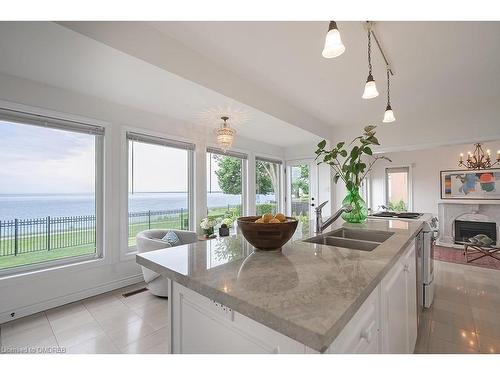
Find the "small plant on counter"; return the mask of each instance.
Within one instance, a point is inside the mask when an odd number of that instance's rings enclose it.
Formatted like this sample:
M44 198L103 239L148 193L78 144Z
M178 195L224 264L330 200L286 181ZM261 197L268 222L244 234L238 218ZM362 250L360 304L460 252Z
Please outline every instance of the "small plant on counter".
M376 126L370 126L365 127L362 135L353 139L350 144L346 147L344 142L340 142L333 148L329 150L325 149L327 141L323 140L317 145L316 156L316 160L320 160L317 165L325 163L331 166L335 173L333 182L338 183L339 179L343 181L348 191L348 193L342 203L344 205L352 205L352 212L346 212L341 216L345 221L356 223L364 222L368 214L366 204L359 194L359 189L363 181L378 160L391 160L384 156L373 156L372 145L379 145L379 140L375 137L375 133ZM348 149L349 145L353 147Z
M211 217L207 217L201 220L200 226L203 230L206 238L213 236L214 232L214 228L217 224L217 220Z
M221 225L226 225L227 228L232 228L233 226L234 220L236 219L230 218L225 218L221 220Z

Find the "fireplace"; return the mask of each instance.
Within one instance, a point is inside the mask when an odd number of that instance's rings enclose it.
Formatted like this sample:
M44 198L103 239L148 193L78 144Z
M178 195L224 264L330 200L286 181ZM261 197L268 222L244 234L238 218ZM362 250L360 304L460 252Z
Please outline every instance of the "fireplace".
M459 220L454 220L454 231L455 233L454 240L456 244L461 244L468 241L468 239L476 235L481 234L487 235L489 237L493 240L493 245L495 245L497 240L496 227L496 222L467 221Z

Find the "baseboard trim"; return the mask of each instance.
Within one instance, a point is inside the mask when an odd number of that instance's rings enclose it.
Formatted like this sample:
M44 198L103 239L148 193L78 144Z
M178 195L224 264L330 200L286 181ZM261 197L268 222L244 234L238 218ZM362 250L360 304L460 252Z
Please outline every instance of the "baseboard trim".
M43 311L87 298L140 282L144 280L142 274L136 275L117 280L80 291L61 296L34 304L18 308L10 312L4 312L0 314L0 324L4 323L27 316ZM11 316L12 313L15 313L14 317Z

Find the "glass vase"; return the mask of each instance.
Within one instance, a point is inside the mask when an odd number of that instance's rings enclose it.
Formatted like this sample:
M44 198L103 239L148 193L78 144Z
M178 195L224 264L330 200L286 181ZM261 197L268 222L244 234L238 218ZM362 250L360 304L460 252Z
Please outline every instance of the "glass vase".
M204 229L205 238L208 238L214 234L214 227L211 227L207 229Z
M362 223L367 220L368 212L366 203L362 198L359 193L359 188L357 187L347 191L348 192L347 196L343 199L342 205L349 205L353 208L351 212L343 212L342 217L346 222L353 223Z

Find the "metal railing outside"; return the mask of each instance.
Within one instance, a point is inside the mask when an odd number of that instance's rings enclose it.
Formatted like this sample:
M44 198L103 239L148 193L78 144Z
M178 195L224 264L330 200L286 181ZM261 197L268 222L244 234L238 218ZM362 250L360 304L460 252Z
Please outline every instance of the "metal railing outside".
M84 216L56 217L50 217L31 219L17 219L0 221L0 256L15 256L28 253L89 245L95 245L96 241L96 219L94 215ZM162 227L166 227L174 229L189 229L189 217L187 209L177 209L175 210L164 210L136 212L129 213L129 236L134 237L140 230Z
M86 215L84 216L50 217L27 219L17 219L0 221L0 256L15 256L28 253L89 245L96 245L96 219L94 215ZM158 228L166 228L186 230L189 228L189 211L182 208L173 210L152 210L129 213L129 238L134 238L142 230ZM223 217L228 215L235 216L241 216L241 205L230 205L222 207L211 207L208 214L213 213L215 217ZM306 203L293 204L293 211L299 213L309 208ZM266 204L256 210L267 211L267 205L275 209L275 204Z

